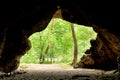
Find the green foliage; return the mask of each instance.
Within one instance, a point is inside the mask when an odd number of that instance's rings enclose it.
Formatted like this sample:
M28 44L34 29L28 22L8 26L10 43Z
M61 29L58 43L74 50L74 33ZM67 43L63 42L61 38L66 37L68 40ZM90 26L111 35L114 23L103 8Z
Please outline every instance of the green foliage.
M60 19L52 19L50 23L49 24L46 29L40 32L37 32L31 35L29 38L32 44L32 48L29 50L27 54L22 57L21 62L22 63L39 63L40 54L41 56L42 54L45 58L45 62L44 63L48 62L52 60L53 60L51 63L53 63L54 60L54 62L55 63L65 62L72 62L74 45L72 36L71 27L70 23L64 20ZM96 38L96 33L93 31L92 27L88 26L86 27L83 25L79 25L75 24L74 26L77 39L78 43L78 53L79 51L78 60L85 51L87 49L90 47L90 41L92 38ZM49 44L49 47L47 52L46 54L46 49Z

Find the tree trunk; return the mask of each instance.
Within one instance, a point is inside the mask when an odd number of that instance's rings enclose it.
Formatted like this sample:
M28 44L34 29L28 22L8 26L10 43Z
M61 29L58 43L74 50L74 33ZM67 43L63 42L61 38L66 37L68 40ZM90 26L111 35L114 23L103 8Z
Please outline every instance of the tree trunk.
M72 22L71 24L72 36L73 37L74 45L74 53L72 65L74 65L77 61L78 49L77 41L74 28L74 24Z
M43 52L44 48L43 45L41 45L40 49L41 53L40 51L39 62L41 64L43 64L45 59L44 57L44 53ZM42 40L42 36L40 34L40 40ZM40 42L40 44L41 44L41 43Z

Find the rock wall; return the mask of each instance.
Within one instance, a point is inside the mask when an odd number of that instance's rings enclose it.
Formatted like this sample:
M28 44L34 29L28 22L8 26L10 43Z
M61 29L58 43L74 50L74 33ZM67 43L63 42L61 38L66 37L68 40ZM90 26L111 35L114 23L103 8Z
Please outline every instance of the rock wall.
M35 32L44 30L47 26L51 19L54 13L56 12L57 8L57 4L56 0L43 0L45 1L35 0L28 1L22 0L15 1L3 0L5 1L1 1L0 6L1 13L0 16L0 71L6 72L10 72L16 70L18 68L20 61L20 59L31 47L30 41L28 39L29 36Z
M91 46L90 49L86 50L85 54L82 57L78 63L74 65L74 68L93 68L97 69L110 70L116 69L118 68L117 63L117 57L120 56L120 39L119 37L114 35L110 33L105 29L98 27L100 28L95 29L96 33L97 31L97 35L96 39L90 41Z

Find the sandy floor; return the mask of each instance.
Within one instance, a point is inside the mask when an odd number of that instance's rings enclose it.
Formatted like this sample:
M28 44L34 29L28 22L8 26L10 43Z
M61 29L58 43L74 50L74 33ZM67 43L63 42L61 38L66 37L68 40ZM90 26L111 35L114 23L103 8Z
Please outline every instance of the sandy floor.
M114 72L112 71L106 72L101 70L89 69L74 69L71 67L65 68L57 64L49 64L51 65L47 64L26 64L21 66L20 65L20 69L19 67L18 69L14 74L7 76L9 75L5 76L7 75L3 75L3 73L0 74L1 76L0 75L0 80L120 80L118 76L117 78L116 75L112 75L111 77L110 73ZM21 69L23 70L20 70Z

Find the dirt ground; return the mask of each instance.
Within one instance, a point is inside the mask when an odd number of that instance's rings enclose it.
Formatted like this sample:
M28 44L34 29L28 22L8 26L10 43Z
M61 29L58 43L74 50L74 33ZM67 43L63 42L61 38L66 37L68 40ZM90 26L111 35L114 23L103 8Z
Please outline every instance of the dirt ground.
M65 66L58 64L22 64L24 65L20 65L20 66L14 73L8 74L7 75L1 72L0 75L0 80L120 80L120 78L118 74L113 74L114 71L107 71L107 72L102 70L90 69L85 69L81 68L77 69L73 69L72 67L64 65Z

